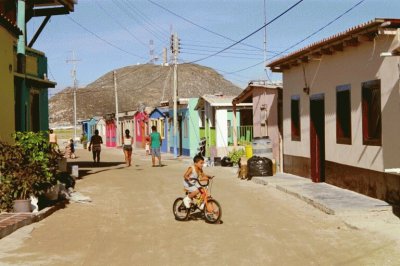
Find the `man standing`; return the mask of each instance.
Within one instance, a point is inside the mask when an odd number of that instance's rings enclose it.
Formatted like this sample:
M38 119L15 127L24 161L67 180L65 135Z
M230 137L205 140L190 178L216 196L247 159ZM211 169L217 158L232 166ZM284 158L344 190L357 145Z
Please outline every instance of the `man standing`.
M156 126L152 126L152 132L150 135L150 143L152 159L152 166L155 167L155 158L156 156L158 158L158 162L160 167L162 166L161 161L161 151L160 149L162 142L161 136L159 132L157 132L157 130Z

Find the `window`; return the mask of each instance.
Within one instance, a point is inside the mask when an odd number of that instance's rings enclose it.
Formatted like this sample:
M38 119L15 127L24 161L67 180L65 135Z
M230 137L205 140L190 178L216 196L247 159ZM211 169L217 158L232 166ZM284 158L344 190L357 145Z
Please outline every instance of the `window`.
M336 138L338 144L352 144L352 140L351 137L352 133L351 128L351 108L350 85L342 85L336 87Z
M161 136L162 139L166 138L165 137L164 130L165 132L165 119L161 119L163 120L160 120L159 127L159 132Z
M291 131L292 141L299 141L301 140L301 136L300 117L300 96L292 96L291 101Z
M380 80L373 80L362 83L362 118L363 140L363 144L366 145L381 146L381 97Z

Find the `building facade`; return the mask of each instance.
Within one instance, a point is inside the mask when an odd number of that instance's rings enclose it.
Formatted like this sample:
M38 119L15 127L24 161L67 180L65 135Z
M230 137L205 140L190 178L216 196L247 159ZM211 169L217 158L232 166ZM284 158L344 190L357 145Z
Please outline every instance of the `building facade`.
M400 110L399 81L400 71L398 65L399 56L381 57L382 53L393 55L399 54L400 40L399 34L400 20L394 19L375 19L299 50L269 64L272 70L283 73L283 109L284 171L310 178L316 182L325 182L390 202L400 203L400 176L388 173L389 169L400 167L400 159L398 155L400 150L398 114Z

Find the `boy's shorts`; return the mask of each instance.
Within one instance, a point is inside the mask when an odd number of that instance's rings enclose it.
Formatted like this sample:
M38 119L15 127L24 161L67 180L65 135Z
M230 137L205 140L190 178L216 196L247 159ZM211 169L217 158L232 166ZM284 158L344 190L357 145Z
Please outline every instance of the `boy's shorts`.
M151 152L153 156L160 157L161 155L161 153L160 148L151 148Z
M183 183L184 189L188 191L188 192L192 192L198 190L199 186L197 183L193 185L188 183L188 182L184 180Z

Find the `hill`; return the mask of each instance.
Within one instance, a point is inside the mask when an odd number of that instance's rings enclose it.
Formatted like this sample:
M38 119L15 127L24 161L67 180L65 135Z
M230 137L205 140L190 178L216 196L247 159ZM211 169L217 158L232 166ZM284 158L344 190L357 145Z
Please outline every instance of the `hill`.
M173 66L162 66L150 64L144 64L116 69L119 108L120 112L132 110L137 110L141 105L154 107L159 105L160 101L165 100L169 100L172 94L173 80ZM178 94L180 98L198 97L205 94L223 93L225 95L238 95L242 89L229 82L213 69L195 64L180 64L178 67ZM80 120L115 112L115 104L114 81L113 71L110 71L85 87L77 89L77 119ZM66 88L52 97L49 101L50 122L52 126L73 123L73 88Z

